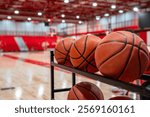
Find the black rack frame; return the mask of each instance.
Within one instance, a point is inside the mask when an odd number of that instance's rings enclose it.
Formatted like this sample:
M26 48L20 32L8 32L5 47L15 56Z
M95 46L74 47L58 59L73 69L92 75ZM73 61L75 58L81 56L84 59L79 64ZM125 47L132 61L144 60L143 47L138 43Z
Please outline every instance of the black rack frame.
M115 79L111 79L100 75L86 72L82 71L78 69L73 68L58 64L54 62L54 52L52 51L50 51L50 63L51 79L50 77L51 83L51 98L53 101L55 97L54 94L58 92L68 91L72 88L55 89L54 82L54 68L55 66L68 71L72 72L72 86L76 84L76 73L94 80L100 81L104 83L118 87L134 92L138 94L140 94L141 99L150 99L150 75L142 75L141 79L146 81L149 85L141 86L133 84L120 81Z

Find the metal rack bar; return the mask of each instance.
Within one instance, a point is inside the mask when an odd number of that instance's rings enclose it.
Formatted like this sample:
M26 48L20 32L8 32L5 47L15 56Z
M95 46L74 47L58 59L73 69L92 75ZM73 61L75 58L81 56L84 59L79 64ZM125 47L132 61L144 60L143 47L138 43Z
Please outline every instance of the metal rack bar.
M75 73L72 73L72 85L73 87L76 83L76 78Z
M50 63L51 63L50 67L51 65L50 69L51 75L50 73L51 79L50 77L51 91L51 97L50 95L52 101L53 100L55 99L55 93L60 92L68 91L72 88L68 88L56 89L55 88L54 83L55 85L54 78L54 66L51 64L54 63L54 55L53 51L50 51ZM75 85L76 81L75 73L72 73L72 86Z
M64 91L68 91L72 88L65 88L63 89L55 89L54 92L60 92Z
M146 74L143 74L141 78L142 80L146 80L146 81L150 82L150 75Z
M50 81L51 85L51 98L53 101L54 97L54 66L51 65L50 69L51 73L50 75L51 75ZM54 55L53 51L50 51L50 61L53 62L54 60Z
M94 80L100 81L107 84L122 88L139 94L142 96L150 98L150 90L147 90L149 89L143 86L136 85L134 84L128 83L114 79L108 78L97 74L89 73L73 68L62 65L55 63L53 62L55 61L51 61L51 66L55 67L53 66L55 66L68 71L72 72L72 85L76 84L75 83L75 73L82 75ZM149 81L150 77L149 75L144 75L146 74L142 75L141 79ZM51 53L53 53L52 51ZM53 72L52 70L51 72ZM53 78L52 79L53 81Z

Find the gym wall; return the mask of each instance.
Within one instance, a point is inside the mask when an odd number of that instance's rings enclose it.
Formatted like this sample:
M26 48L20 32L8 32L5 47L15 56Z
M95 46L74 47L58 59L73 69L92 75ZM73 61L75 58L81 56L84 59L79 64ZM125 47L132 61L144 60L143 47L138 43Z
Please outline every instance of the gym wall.
M18 22L11 20L4 20L0 21L0 51L8 52L13 51L39 51L43 50L47 48L54 48L57 37L56 36L52 36L48 35L50 31L50 27L49 26L45 26L44 21L43 23L33 22Z
M139 24L138 21L138 15L133 12L127 12L127 13L111 16L109 18L105 17L101 17L99 21L98 21L94 19L87 22L85 22L82 24L72 25L74 24L59 24L58 26L59 30L58 31L59 33L64 32L69 35L76 35L76 33L79 34L84 34L88 32L95 32L109 30L109 24L111 24L111 29L115 30L125 28L134 29L132 28L137 29Z

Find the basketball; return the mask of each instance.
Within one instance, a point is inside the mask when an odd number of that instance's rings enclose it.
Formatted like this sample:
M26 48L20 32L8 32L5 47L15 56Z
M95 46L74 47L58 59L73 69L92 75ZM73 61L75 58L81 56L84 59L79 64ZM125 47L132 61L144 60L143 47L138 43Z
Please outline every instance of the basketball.
M81 68L82 70L87 72L94 73L98 71L97 66L96 68L95 58L93 56L93 59L87 64Z
M57 64L62 64L68 66L72 66L71 62L70 61L70 57L69 53L72 45L74 43L74 39L70 38L67 38L63 39L57 42L55 49L55 53L54 53L56 61L59 63Z
M96 85L89 82L81 82L73 86L69 92L68 96L68 100L104 100L104 97L102 92Z
M70 53L70 58L71 62L75 68L81 69L88 72L97 72L98 70L95 63L95 57L94 59L95 50L97 46L101 39L99 37L92 35L85 35L83 36L79 39L75 41L75 42L71 48Z
M109 34L105 37L103 39L99 44L95 52L95 59L97 67L99 70L104 76L119 80L126 82L131 82L137 79L142 75L146 68L149 60L149 53L146 45L142 39L140 37L133 33L126 31L116 31L118 32L113 32Z
M133 100L133 99L127 96L116 96L109 99L110 100Z
M147 66L147 68L144 73L145 74L150 74L150 58ZM150 52L149 54L149 59L150 57Z

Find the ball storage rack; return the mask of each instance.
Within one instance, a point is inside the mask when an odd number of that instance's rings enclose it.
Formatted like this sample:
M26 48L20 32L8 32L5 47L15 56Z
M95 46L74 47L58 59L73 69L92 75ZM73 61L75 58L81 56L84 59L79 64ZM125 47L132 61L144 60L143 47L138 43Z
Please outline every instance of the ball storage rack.
M128 83L118 80L109 78L107 78L107 77L92 73L85 72L78 69L77 69L70 67L65 66L60 64L55 63L54 60L54 52L52 49L50 52L50 74L51 72L50 77L51 77L50 79L51 87L50 85L51 89L51 100L54 100L55 98L55 93L64 92L64 91L68 91L72 88L67 88L55 89L55 81L54 74L55 76L54 71L55 73L54 68L55 67L56 67L60 68L64 70L70 71L72 74L72 85L73 87L76 83L76 74L78 74L89 78L90 79L91 79L105 83L109 85L110 85L124 89L128 90L129 91L133 92L140 95L140 99L143 100L150 100L150 75L144 74L142 75L140 79L145 81L145 83L143 83L147 85L142 85L141 86L136 84Z

